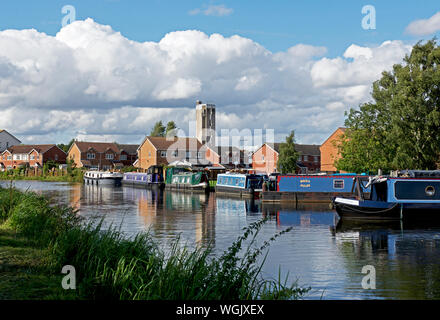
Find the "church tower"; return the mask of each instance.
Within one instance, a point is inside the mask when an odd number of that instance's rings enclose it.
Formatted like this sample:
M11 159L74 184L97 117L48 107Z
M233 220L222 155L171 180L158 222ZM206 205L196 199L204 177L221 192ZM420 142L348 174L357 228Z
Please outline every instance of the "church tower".
M215 146L215 135L216 137L215 128L215 104L203 104L199 99L196 103L196 136L199 141L203 144L210 146Z

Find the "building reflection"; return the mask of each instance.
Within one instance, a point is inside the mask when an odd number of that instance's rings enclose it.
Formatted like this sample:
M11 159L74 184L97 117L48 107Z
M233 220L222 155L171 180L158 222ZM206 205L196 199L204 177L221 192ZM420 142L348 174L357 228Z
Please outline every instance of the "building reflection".
M363 265L373 265L376 269L378 292L382 296L400 299L440 299L440 226L431 224L403 226L400 221L388 223L375 224L357 223L341 221L334 230L334 238L338 249L343 258L347 270L353 274L359 274ZM361 276L354 280L360 282ZM370 293L375 296L375 290ZM347 286L353 286L350 282Z
M215 197L211 197L206 194L188 193L166 190L166 191L136 188L124 187L125 198L137 202L138 215L143 219L144 226L153 231L156 235L165 234L172 235L176 238L180 233L184 237L192 234L191 238L198 244L203 244L214 243L215 239Z

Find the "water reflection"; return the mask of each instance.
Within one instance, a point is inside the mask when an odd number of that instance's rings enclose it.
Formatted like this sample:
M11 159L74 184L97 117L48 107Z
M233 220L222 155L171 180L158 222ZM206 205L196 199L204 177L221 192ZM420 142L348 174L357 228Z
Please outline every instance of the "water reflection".
M362 276L360 272L363 265L373 265L376 269L377 290L367 291L369 296L376 298L401 299L439 299L440 292L440 223L402 225L399 221L389 223L373 224L341 221L336 227L334 231L337 246L344 259L344 265L348 274L352 275L351 282L359 281ZM354 288L347 287L347 291L352 291Z
M171 191L160 191L126 187L99 187L91 185L56 183L44 183L36 181L18 181L14 184L23 191L28 189L52 197L54 201L70 204L79 210L79 214L89 219L104 218L104 227L117 226L129 236L148 229L159 243L166 245L178 237L190 247L213 245L215 254L221 254L242 232L243 228L265 216L270 218L258 235L258 241L265 241L281 230L293 226L292 231L277 239L271 246L263 271L266 277L277 278L280 266L282 277L289 272L291 281L299 277L300 284L311 286L314 290L309 297L319 299L322 295L326 299L440 299L440 225L405 225L398 222L375 224L358 223L339 220L335 212L326 205L305 206L301 207L291 204L266 204L256 200L219 197L214 194L194 194ZM362 290L361 283L363 275L361 271L364 265L373 265L376 269L376 290ZM7 186L9 182L0 182L0 185Z

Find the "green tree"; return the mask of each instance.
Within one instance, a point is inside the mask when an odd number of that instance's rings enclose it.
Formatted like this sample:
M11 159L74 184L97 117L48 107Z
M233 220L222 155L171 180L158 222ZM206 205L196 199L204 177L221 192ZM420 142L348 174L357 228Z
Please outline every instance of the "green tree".
M157 121L159 122L156 122L150 134L150 136L155 137L164 137L166 133L166 129L163 124L162 121Z
M166 136L171 136L176 137L177 135L177 127L174 121L170 121L167 123L166 132Z
M74 142L75 140L73 139L72 138L68 144L58 144L57 146L66 153L67 153L71 146Z
M280 150L277 165L277 170L284 174L289 173L293 173L296 171L299 154L295 149L295 142L294 131L292 130L289 136L286 137L286 142L280 145Z
M434 169L438 167L440 152L440 74L439 66L440 60L440 49L435 38L423 44L419 42L414 46L410 55L405 57L403 63L394 65L392 71L382 73L382 78L374 83L372 95L374 101L360 106L360 110L351 109L345 124L348 128L345 138L341 144L340 151L343 158L336 163L338 169L349 171L370 170L375 171L380 168L385 170L398 169Z

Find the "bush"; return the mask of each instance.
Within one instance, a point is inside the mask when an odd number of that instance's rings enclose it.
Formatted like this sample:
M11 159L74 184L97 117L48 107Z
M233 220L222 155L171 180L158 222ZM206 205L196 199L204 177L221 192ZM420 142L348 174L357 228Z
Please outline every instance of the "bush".
M25 192L19 199L10 210L8 220L9 225L22 235L37 242L42 245L47 245L52 241L72 227L79 224L80 219L72 208L61 206L57 206L51 207L47 199L30 192Z

